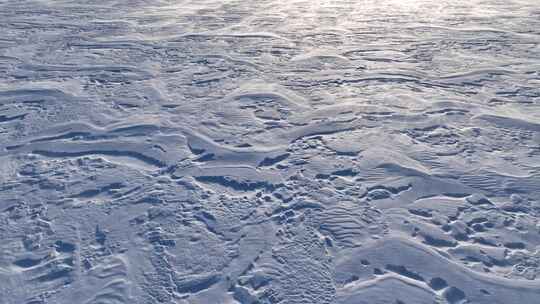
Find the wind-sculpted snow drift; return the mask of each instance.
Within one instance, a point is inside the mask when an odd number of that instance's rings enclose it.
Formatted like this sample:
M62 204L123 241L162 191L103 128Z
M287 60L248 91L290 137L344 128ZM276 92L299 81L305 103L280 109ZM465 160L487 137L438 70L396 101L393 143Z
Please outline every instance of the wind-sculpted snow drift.
M0 0L0 304L210 303L403 304L435 303L538 304L540 299L540 8L536 0L451 0L447 1L413 0L314 1L164 0L71 1L65 0Z

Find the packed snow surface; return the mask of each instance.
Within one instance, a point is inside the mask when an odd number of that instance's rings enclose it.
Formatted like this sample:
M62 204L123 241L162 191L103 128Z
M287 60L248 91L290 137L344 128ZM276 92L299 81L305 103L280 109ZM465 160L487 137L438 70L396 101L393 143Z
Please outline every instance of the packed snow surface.
M540 1L536 0L126 0L0 0L0 304L236 303L377 304L540 304Z

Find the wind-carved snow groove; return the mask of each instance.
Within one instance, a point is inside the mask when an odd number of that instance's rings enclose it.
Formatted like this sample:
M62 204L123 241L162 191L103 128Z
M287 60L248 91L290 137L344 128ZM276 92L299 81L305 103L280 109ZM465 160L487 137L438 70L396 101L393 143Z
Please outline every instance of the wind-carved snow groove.
M194 178L201 182L206 183L210 183L217 184L221 185L225 187L229 187L235 190L242 191L252 191L261 188L271 190L275 187L273 185L263 181L237 181L226 176L198 176Z
M204 162L210 162L214 164L228 165L241 164L256 167L268 159L276 159L283 155L282 148L276 147L260 149L250 148L238 148L223 146L216 143L210 139L202 135L194 133L190 130L184 130L184 135L186 136L189 149L194 153L200 156L199 161Z
M48 157L57 158L74 157L78 157L90 155L98 155L119 156L123 156L132 157L142 161L148 164L159 167L163 167L166 165L161 161L151 157L146 156L140 153L130 151L110 150L92 150L91 149L78 152L67 152L44 150L32 150L31 153L42 155Z
M173 156L158 145L154 144L139 143L130 139L130 137L138 137L155 133L160 129L156 126L152 125L139 125L120 128L113 128L109 130L101 129L85 124L72 124L57 126L47 131L49 134L55 132L64 133L61 135L38 137L27 142L12 146L6 146L5 149L11 153L33 153L53 158L76 157L96 155L133 158L149 165L161 168L171 165L175 158L187 157L188 153L177 150L178 154Z
M16 152L28 152L54 158L77 157L92 155L119 156L134 158L150 165L158 167L164 167L168 164L153 152L154 155L137 151L146 150L144 145L124 143L124 148L131 146L133 150L118 150L118 142L109 142L87 143L70 144L58 142L53 145L51 141L46 144L33 144L10 148L11 151Z
M203 183L211 184L215 184L238 191L253 191L259 189L264 189L271 192L282 185L283 181L280 175L272 172L258 170L249 166L194 166L196 167L180 168L173 172L171 175L178 178L184 176L191 176L196 180Z

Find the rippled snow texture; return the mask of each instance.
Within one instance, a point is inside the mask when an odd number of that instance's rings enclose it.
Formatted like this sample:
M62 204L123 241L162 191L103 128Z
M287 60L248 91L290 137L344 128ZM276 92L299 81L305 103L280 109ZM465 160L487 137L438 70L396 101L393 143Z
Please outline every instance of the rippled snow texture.
M391 0L337 1L219 0L212 1L134 0L42 1L0 0L0 304L237 303L267 303L411 304L434 303L538 304L540 300L540 5L537 0Z

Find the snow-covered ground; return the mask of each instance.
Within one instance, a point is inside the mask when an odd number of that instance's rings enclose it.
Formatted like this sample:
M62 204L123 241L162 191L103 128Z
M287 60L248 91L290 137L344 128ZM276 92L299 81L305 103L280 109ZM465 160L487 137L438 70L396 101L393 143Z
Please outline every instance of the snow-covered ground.
M439 303L540 304L540 2L536 0L135 0L0 0L0 304L210 303L405 304Z

